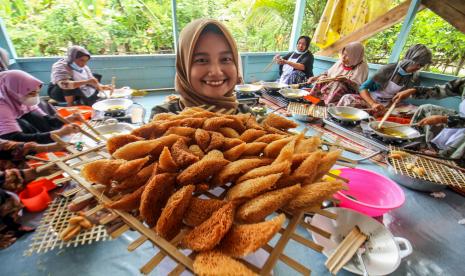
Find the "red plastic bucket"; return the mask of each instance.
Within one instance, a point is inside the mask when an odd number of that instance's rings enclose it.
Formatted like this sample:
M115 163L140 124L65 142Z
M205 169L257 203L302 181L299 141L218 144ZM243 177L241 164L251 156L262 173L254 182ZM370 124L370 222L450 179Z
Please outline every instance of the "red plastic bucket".
M27 186L21 193L20 191L19 197L21 201L29 212L39 212L45 210L48 206L51 201L50 197L45 186L40 186Z

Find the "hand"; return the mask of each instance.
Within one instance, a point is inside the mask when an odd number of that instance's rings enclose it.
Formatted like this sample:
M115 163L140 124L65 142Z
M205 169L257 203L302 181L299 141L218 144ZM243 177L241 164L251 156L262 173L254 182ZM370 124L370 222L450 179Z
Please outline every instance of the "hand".
M285 60L281 58L279 58L278 60L277 58L277 62L276 60L277 64L282 65L284 65L286 61L287 60Z
M99 91L104 90L111 90L112 88L112 86L110 85L99 85L98 91L99 89Z
M36 153L45 152L55 152L62 151L66 148L61 145L61 144L56 143L53 143L49 144L36 144L36 145L33 149Z
M87 84L92 86L97 87L101 84L99 82L96 78L92 78L88 80L87 79Z
M397 93L392 99L392 101L397 103L410 97L416 90L414 89L408 89Z
M380 113L384 113L385 111L385 107L381 104L376 102L371 105L371 109L372 109L374 113L378 114Z
M78 125L74 124L69 124L64 126L58 130L54 131L54 135L55 134L61 137L74 133L76 133L80 131L80 127Z
M318 79L319 78L315 76L313 77L308 78L307 83L307 84L311 84L312 83Z
M65 118L72 122L84 122L84 118L82 116L79 112L76 112L71 115Z
M446 124L448 119L448 117L446 116L438 115L435 115L425 118L418 122L418 124L419 126L432 125Z

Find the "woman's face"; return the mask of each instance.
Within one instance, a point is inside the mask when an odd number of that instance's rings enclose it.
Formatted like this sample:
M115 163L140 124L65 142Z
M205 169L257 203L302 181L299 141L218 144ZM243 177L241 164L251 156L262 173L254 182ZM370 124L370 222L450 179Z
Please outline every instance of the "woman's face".
M415 63L414 63L410 65L405 69L407 71L405 72L411 73L416 72L422 68L423 66L419 64Z
M82 56L78 58L73 61L80 67L82 67L86 66L90 58L87 56Z
M345 66L348 66L352 63L350 63L350 59L348 55L346 50L344 49L342 52L341 58L342 62Z
M200 36L195 47L193 57L190 73L190 82L195 92L213 98L222 96L233 89L238 82L238 76L236 64L234 63L232 50L223 35L215 34L217 33L208 32Z
M297 45L296 47L299 52L301 52L305 51L306 47L307 49L307 44L305 39L302 38L298 40Z
M36 89L28 93L25 97L35 97L39 95L41 87L41 85L40 85L36 87Z

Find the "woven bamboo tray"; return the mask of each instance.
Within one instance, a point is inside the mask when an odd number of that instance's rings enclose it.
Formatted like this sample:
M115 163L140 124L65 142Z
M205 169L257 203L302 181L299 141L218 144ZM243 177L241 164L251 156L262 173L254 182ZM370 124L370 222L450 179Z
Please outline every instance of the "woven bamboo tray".
M455 165L454 161L443 161L439 160L437 161L417 155L410 154L406 157L400 159L390 158L389 159L396 173L408 176L414 178L428 181L443 185L447 185L453 188L456 188L461 190L465 189L465 174L461 171L441 163L445 162L451 165ZM417 167L425 168L426 173L423 175L419 175L407 168L407 163L413 163ZM391 146L390 151L397 150L401 151L402 149Z
M307 104L295 102L290 102L287 108L288 112L290 113L302 115L309 116L316 118L321 118L319 119L327 118L327 107L315 105L313 104Z
M182 250L177 247L178 243L186 232L182 231L173 240L168 241L158 236L155 232L129 213L113 209L107 209L111 214L100 220L100 224L104 225L117 219L124 221L125 224L111 234L112 238L116 238L130 229L136 230L141 235L135 241L128 245L128 251L132 252L148 240L161 250L144 265L140 269L141 273L148 274L166 258L170 258L177 263L177 266L173 269L169 275L178 275L187 270L193 273L193 262L196 254L188 250ZM286 222L279 232L279 237L275 245L267 244L261 248L269 254L263 266L259 267L242 259L241 261L254 271L262 275L269 275L278 261L280 261L286 264L297 272L304 275L310 275L311 269L284 253L284 249L291 239L298 245L321 253L323 248L312 241L296 233L296 229L298 225L315 232L329 239L331 234L324 230L306 223L303 219L303 213L308 211L315 212L335 220L335 215L320 209L311 209L309 210L303 210L296 214L286 214ZM96 207L86 212L87 216L100 210L105 209L105 204L110 203L111 199L102 194L92 187L92 184L81 177L76 167L72 167L63 160L58 159L54 160L56 165L96 198L99 203ZM223 198L227 191L228 187L224 186L211 191L203 192L203 197L214 198ZM93 149L88 149L86 154L94 154L104 150L100 146ZM75 244L76 246L82 243L78 237L75 242L69 242L70 245ZM80 155L85 159L86 155ZM79 235L85 235L84 232Z

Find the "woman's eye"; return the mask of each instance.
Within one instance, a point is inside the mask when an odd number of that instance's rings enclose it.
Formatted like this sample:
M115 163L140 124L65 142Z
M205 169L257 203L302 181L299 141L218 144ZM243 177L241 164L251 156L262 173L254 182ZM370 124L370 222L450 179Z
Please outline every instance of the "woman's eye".
M230 57L226 57L222 59L222 62L227 63L229 63L233 61L234 60Z

